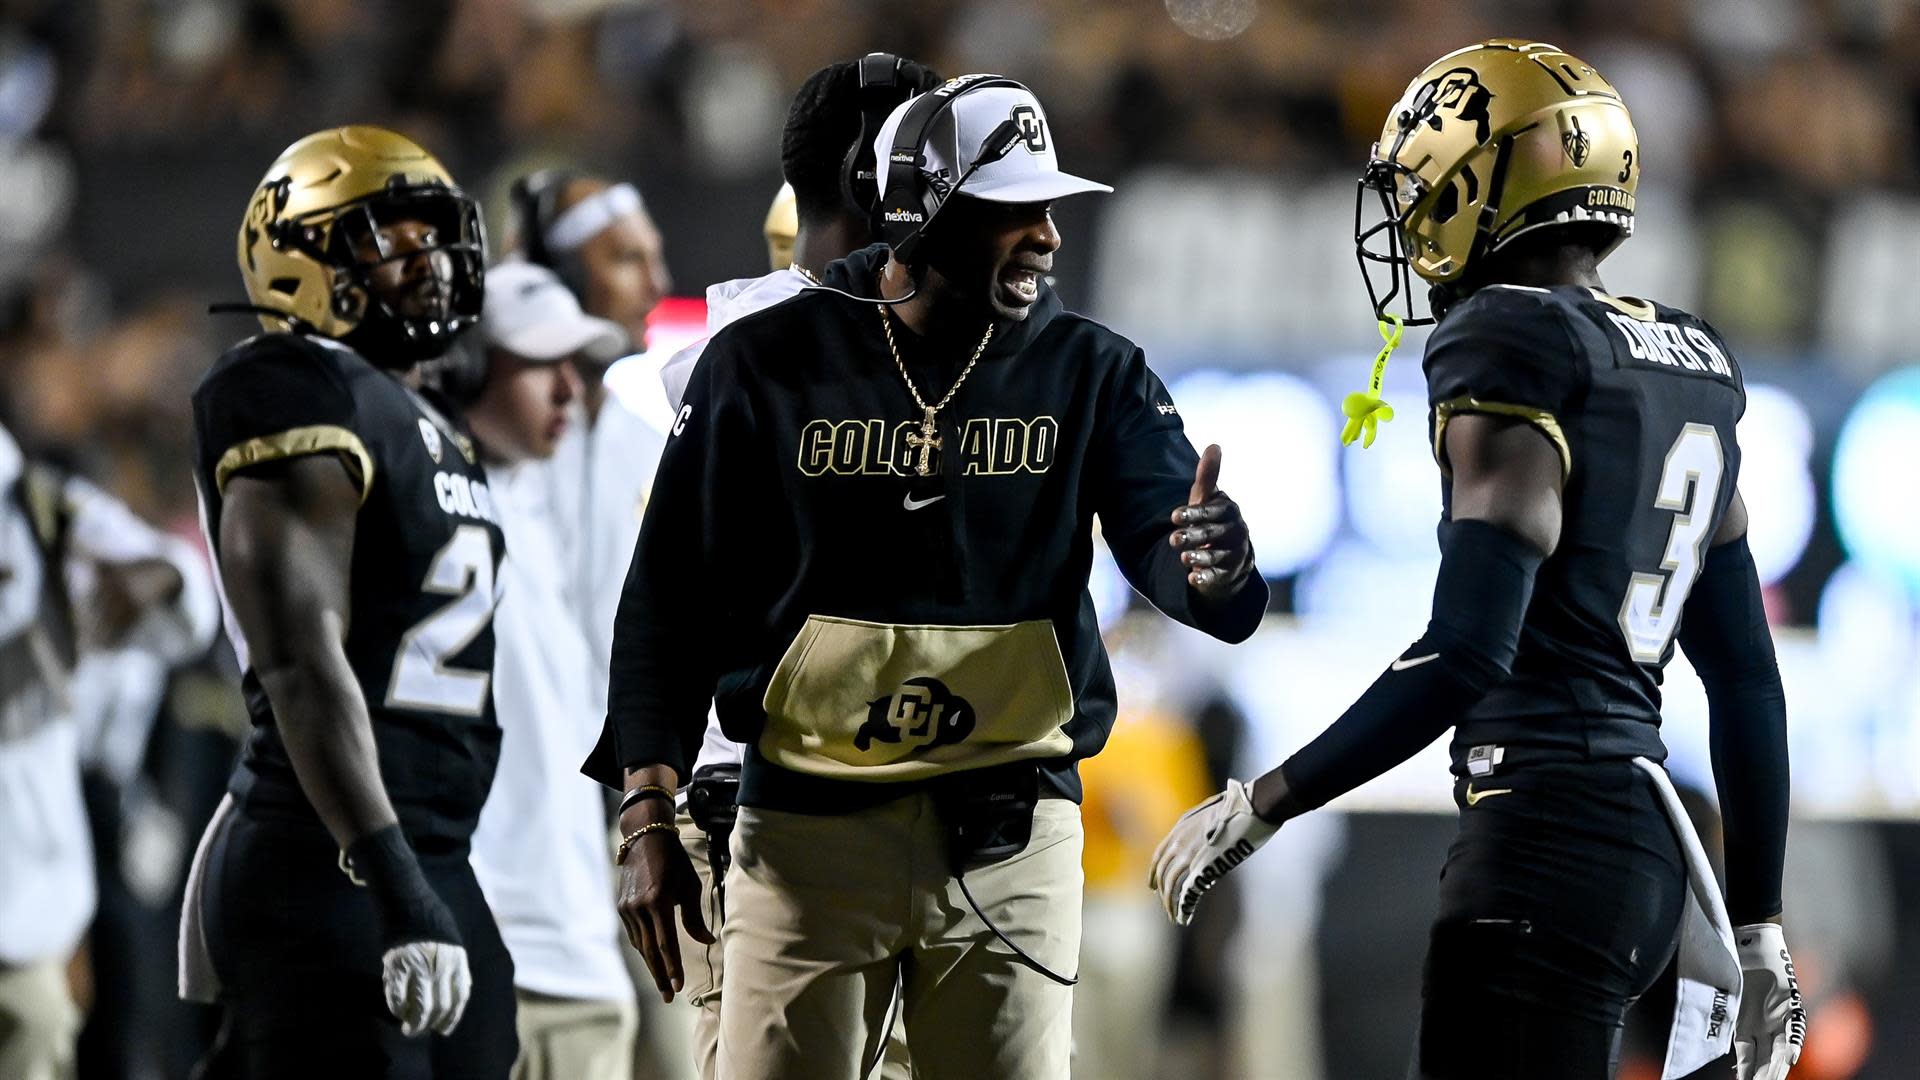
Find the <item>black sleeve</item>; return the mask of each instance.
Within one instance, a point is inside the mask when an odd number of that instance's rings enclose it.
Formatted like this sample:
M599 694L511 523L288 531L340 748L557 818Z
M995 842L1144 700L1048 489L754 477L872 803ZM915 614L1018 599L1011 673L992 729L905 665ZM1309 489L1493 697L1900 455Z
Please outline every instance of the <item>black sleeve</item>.
M1755 567L1745 536L1710 549L1687 600L1678 634L1680 644L1702 680L1709 703L1711 760L1723 818L1729 914L1738 926L1758 922L1780 915L1790 789L1785 700Z
M1174 528L1170 514L1188 500L1199 456L1184 433L1183 423L1163 383L1147 366L1143 352L1135 348L1108 389L1099 457L1102 464L1097 479L1096 506L1105 539L1121 570L1133 586L1167 616L1235 644L1251 636L1265 613L1269 592L1256 567L1233 597L1210 603L1190 588L1187 569L1167 540Z
M324 347L282 335L269 335L238 347L244 352L223 359L194 394L194 417L202 464L215 489L224 492L227 481L235 473L256 465L303 455L338 453L352 472L364 496L373 481L373 459L356 430L356 402L339 365L321 351Z
M753 413L730 352L716 339L695 368L660 460L616 614L610 662L608 712L600 741L581 768L587 776L616 789L622 787L624 769L667 764L685 781L704 728L715 682L714 639L720 632L720 569L728 564L723 550L741 528L722 519L727 507L741 501L707 498L707 493L739 487L730 481L753 437Z
M1280 767L1288 789L1281 811L1287 817L1316 808L1397 766L1446 731L1510 672L1542 554L1518 535L1480 520L1464 520L1443 525L1442 559L1435 587L1432 618L1423 637L1403 653L1337 721Z
M1539 428L1554 444L1562 457L1563 475L1572 472L1571 450L1559 420L1583 383L1585 366L1583 352L1550 294L1516 287L1501 286L1484 288L1444 319L1429 340L1423 364L1428 384L1434 457L1445 469L1444 430L1452 415L1477 412L1519 417Z

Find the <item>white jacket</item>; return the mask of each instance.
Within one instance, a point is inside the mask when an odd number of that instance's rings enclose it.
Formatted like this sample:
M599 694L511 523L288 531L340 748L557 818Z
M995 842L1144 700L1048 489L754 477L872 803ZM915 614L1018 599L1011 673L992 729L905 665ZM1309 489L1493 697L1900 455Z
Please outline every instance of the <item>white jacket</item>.
M496 776L472 840L471 863L514 962L516 987L539 993L577 1000L630 1000L633 990L622 960L612 890L606 807L600 789L579 775L579 763L592 748L602 725L593 690L582 674L591 667L591 650L576 610L569 602L568 567L562 556L562 526L545 463L487 467L488 482L506 535L507 555L501 569L501 599L494 613L495 655L493 694L503 741Z

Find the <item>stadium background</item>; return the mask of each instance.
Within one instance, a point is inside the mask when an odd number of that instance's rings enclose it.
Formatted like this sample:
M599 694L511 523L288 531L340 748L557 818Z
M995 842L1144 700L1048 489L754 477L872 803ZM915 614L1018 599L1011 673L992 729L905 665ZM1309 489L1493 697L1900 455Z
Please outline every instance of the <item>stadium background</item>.
M485 206L498 247L507 181L531 168L562 163L635 180L665 236L677 300L661 307L651 356L627 361L616 383L638 401L657 388L648 369L698 320L705 284L765 270L758 225L778 178L778 134L793 87L820 64L885 47L952 73L990 69L1028 81L1048 107L1064 164L1119 191L1062 203L1058 287L1069 302L1144 342L1199 441L1225 445L1224 485L1246 504L1277 601L1271 625L1248 649L1225 651L1127 607L1124 586L1096 583L1113 623L1127 721L1092 778L1087 964L1173 976L1086 994L1085 1046L1147 1046L1086 1075L1396 1078L1410 1038L1426 921L1450 823L1438 751L1296 828L1182 941L1160 928L1138 869L1168 816L1223 775L1259 772L1324 724L1422 625L1432 572L1438 478L1424 442L1416 334L1396 361L1386 393L1403 411L1368 453L1337 448L1337 399L1360 385L1377 339L1352 259L1352 183L1385 110L1415 72L1441 50L1493 35L1543 37L1592 62L1625 93L1643 140L1639 233L1603 270L1611 289L1699 310L1738 348L1751 392L1743 482L1788 681L1799 819L1789 863L1788 925L1814 1009L1808 1059L1795 1077L1920 1076L1920 623L1920 305L1912 298L1920 239L1920 3L1907 0L574 0L0 0L0 417L31 451L65 458L184 535L197 532L187 464L187 392L208 361L249 323L206 316L207 302L238 297L232 233L259 172L295 136L339 122L383 122L432 147ZM230 656L222 651L176 678L133 785L91 784L107 899L95 931L87 1075L181 1076L206 1018L171 1000L171 918L191 841L218 794L240 715ZM1703 703L1677 663L1668 723L1677 777L1708 793ZM1153 797L1100 798L1134 784Z

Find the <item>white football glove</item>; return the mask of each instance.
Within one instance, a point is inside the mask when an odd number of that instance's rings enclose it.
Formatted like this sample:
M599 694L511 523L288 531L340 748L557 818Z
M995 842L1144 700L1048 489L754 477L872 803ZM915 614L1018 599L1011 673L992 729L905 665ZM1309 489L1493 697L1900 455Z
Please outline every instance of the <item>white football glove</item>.
M1230 779L1225 790L1196 805L1182 816L1155 850L1148 885L1159 892L1165 911L1176 925L1187 926L1203 895L1246 860L1277 832L1278 827L1256 817L1250 802L1250 786Z
M445 942L414 941L388 949L382 959L384 992L387 1006L401 1024L402 1033L409 1038L429 1029L442 1036L448 1035L458 1026L472 992L472 980L467 954L462 946Z
M1734 1039L1737 1080L1786 1080L1790 1068L1798 1061L1806 1033L1806 1015L1791 958L1785 945L1782 927L1769 922L1738 927L1735 933L1738 957L1744 978Z

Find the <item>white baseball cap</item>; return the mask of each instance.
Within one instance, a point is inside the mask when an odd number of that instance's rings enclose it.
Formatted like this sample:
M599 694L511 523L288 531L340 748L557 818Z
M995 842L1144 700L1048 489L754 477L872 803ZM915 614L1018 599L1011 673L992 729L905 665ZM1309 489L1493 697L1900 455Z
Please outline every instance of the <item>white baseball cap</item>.
M926 143L922 171L943 179L950 184L958 181L981 152L982 144L1003 121L1014 120L1023 135L1006 155L979 168L959 187L959 193L989 201L1005 203L1043 202L1071 195L1092 192L1111 193L1111 186L1060 171L1052 131L1037 97L1018 86L992 86L961 93L933 125ZM882 189L896 133L907 111L921 94L897 105L880 130L874 144ZM958 82L994 76L963 76L931 91L939 94Z
M487 271L481 329L485 343L529 360L556 362L583 352L591 359L605 361L616 357L628 348L628 335L619 324L584 313L576 297L553 271L533 263L515 260L499 264Z

